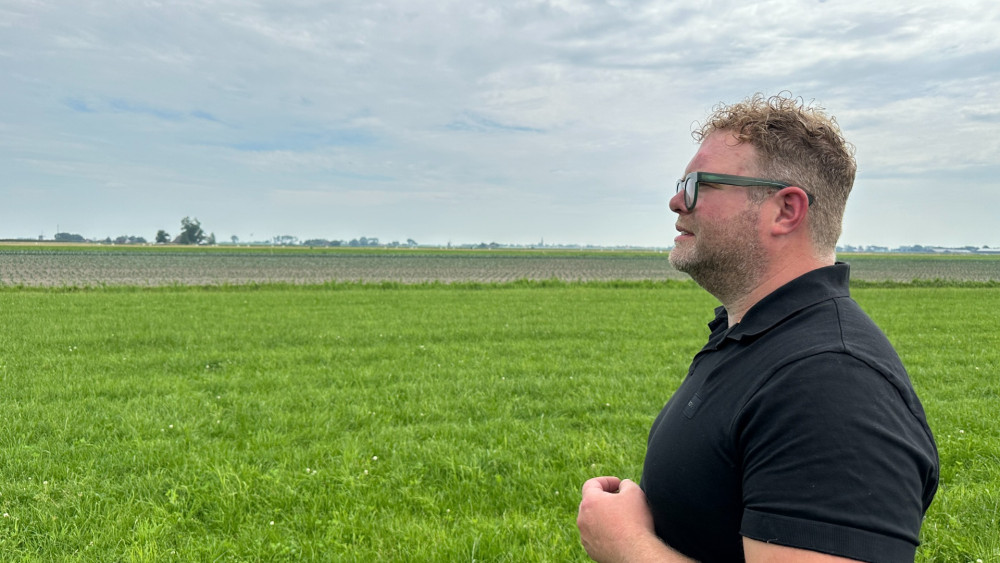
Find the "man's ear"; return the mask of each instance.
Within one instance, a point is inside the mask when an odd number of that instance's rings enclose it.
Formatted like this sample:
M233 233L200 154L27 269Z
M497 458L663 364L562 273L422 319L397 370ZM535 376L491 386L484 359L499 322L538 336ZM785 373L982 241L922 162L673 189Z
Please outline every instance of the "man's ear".
M803 223L808 214L809 206L809 198L805 191L798 187L792 186L781 189L774 196L775 205L771 229L771 233L777 236L788 235L805 225Z

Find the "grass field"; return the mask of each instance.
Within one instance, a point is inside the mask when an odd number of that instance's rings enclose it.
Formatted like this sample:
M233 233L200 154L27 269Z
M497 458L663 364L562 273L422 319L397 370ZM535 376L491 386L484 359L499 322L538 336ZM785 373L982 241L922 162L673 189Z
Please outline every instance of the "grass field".
M638 479L649 425L704 341L714 300L690 282L578 284L551 281L502 284L385 286L340 285L59 289L0 289L0 403L6 424L0 426L0 559L34 561L585 561L574 524L580 484L590 476L609 473ZM938 287L857 287L853 293L895 343L921 396L942 455L942 486L925 522L918 562L1000 561L1000 427L995 420L1000 384L1000 334L996 327L1000 288L942 284Z

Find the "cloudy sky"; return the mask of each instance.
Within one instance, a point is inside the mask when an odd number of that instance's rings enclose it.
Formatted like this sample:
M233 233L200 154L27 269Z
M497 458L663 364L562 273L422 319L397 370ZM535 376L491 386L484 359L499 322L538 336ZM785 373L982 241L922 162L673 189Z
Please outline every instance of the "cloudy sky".
M1000 245L1000 3L995 0L876 2L869 0L782 1L410 0L320 1L316 0L0 0L0 238L51 238L58 230L95 238L135 235L152 239L159 228L177 234L182 216L195 217L219 239L265 240L278 235L334 239L364 237L425 243L555 243L668 246L675 235L667 201L695 146L689 130L718 103L786 90L829 109L857 149L859 172L840 243L856 245Z

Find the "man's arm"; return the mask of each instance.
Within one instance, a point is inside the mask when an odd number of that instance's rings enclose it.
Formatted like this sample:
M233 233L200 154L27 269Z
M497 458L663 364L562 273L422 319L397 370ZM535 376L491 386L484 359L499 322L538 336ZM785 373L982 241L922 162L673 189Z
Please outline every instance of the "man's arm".
M621 480L616 477L599 477L588 480L583 486L577 522L581 536L581 540L589 556L596 561L603 563L640 563L647 562L670 563L696 563L691 559L686 557L671 548L655 535L652 518L643 492L639 486L630 480ZM854 560L812 551L763 542L743 537L743 543L746 563L850 563Z
M647 505L645 495L639 486L631 480L621 480L616 477L599 477L588 480L583 486L577 522L581 536L581 540L589 556L596 561L603 563L648 562L677 563L695 563L665 544L655 535L651 513Z
M743 542L746 563L850 563L854 560L832 555L774 544L762 542L744 537Z

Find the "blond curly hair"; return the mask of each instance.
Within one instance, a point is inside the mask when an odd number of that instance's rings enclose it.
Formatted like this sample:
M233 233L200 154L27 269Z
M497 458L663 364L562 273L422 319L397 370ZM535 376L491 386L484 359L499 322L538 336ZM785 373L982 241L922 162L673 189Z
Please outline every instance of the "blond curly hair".
M712 115L691 134L699 144L710 134L717 131L731 132L742 142L749 142L757 151L757 176L792 183L813 195L815 200L809 210L808 223L813 242L818 252L833 254L842 229L843 215L856 175L855 147L845 140L834 118L825 114L824 108L808 104L786 92L766 98L759 93L733 105L720 104L714 108ZM751 190L756 197L766 197L767 193Z

